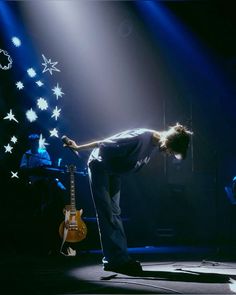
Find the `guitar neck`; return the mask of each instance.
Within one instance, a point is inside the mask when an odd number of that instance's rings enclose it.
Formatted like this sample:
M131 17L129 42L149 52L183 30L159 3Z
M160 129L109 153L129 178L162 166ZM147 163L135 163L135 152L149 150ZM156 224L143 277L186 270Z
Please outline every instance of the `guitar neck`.
M76 207L75 192L75 181L74 172L72 171L70 171L70 202L71 210L71 214L76 214Z

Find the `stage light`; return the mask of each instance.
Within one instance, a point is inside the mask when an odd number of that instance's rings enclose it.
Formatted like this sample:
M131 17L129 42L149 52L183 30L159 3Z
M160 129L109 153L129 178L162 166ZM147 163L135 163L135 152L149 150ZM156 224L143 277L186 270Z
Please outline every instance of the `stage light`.
M27 72L29 76L29 77L34 78L36 76L36 72L33 68L29 68L27 71Z
M220 73L213 63L211 63L210 56L206 48L188 27L183 24L164 4L158 1L136 1L135 4L142 14L146 21L153 36L158 42L158 46L162 51L164 56L168 56L168 60L171 60L173 65L181 67L181 70L188 68L188 72L191 70L200 75L208 81L210 81L215 85L220 85L223 78L219 78Z
M9 145L11 144L8 143L7 146L4 146L5 150L5 153L12 153L12 151L13 147Z
M11 108L9 113L7 113L7 117L6 115L3 119L7 120L12 121L12 120L18 123L19 123L17 119L16 120L14 113L13 115L12 110Z
M41 110L46 110L48 108L48 104L46 100L44 98L40 97L37 101L38 108Z
M12 39L11 39L14 46L16 47L20 47L21 45L21 40L17 37L12 37Z
M62 92L62 88L58 86L60 85L57 83L57 85L52 89L53 93L56 97L56 98L58 101L58 97L63 97L61 96L65 94Z
M57 105L53 111L53 113L51 117L54 117L56 121L60 115L61 109L58 109Z
M19 172L15 172L11 171L11 178L19 178L18 173Z
M43 56L44 63L41 64L44 66L43 73L47 72L48 70L51 75L53 74L53 71L61 72L60 71L57 67L56 69L56 64L57 66L58 62L52 62L51 59L47 59L42 53L42 58Z
M12 143L13 141L13 145L14 144L18 141L16 137L17 136L12 136L10 140Z
M38 117L35 111L31 108L32 109L27 110L26 113L26 118L27 118L29 122L33 122L37 120Z
M58 132L59 131L55 128L51 130L49 130L50 134L50 138L51 137L55 136L53 137L59 137Z
M22 90L24 88L24 84L20 81L18 81L17 83L16 81L16 86L18 90Z
M45 84L41 81L39 80L35 82L38 86L39 87L43 86Z

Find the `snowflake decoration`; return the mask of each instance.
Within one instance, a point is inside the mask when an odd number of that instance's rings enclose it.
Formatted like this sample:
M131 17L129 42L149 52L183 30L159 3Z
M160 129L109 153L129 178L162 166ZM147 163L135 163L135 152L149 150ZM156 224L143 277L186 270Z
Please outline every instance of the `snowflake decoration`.
M45 99L40 97L37 101L37 106L38 104L39 109L44 110L46 110L48 108L48 104L46 100Z
M46 149L46 145L49 145L46 141L45 137L44 139L41 133L40 135L39 142L39 148L44 149Z
M16 136L11 136L13 137L9 140L14 143L12 144L14 144L18 141Z
M61 96L65 94L62 92L62 88L58 86L60 85L57 83L57 85L52 89L53 93L56 97L56 98L58 101L58 97L63 97Z
M57 109L59 108L56 106L53 111L53 113L51 117L53 118L54 117L56 121L60 115L61 109Z
M49 71L49 72L52 76L53 73L51 72L56 71L60 72L60 71L57 67L56 69L56 64L57 66L58 62L52 62L51 59L47 59L42 53L42 58L43 56L44 63L41 64L45 67L44 68L42 73L46 73L44 72Z
M58 131L55 127L53 130L49 130L50 134L50 137L55 136L56 137L60 137L58 135Z
M39 80L35 82L39 87L43 86L45 84L41 81Z
M11 171L11 178L19 178L18 173L19 172L15 172Z
M7 59L8 64L6 65L2 65L0 62L0 69L5 70L9 70L12 66L12 62L13 64L11 57L6 50L0 49L0 54L2 54L6 59L7 57Z
M13 38L11 39L14 46L17 47L21 46L21 40L17 37L13 36L15 37L11 37Z
M22 90L24 88L24 84L20 81L18 81L17 83L16 81L16 86L18 90Z
M31 122L36 121L36 120L38 117L35 111L31 108L31 109L26 112L26 116L29 121Z
M9 142L7 146L4 146L5 150L5 153L12 153L12 151L13 147L11 146L10 146Z
M34 78L36 76L36 72L33 68L29 68L27 71L27 72L29 76L29 77Z
M16 120L14 113L13 115L12 110L11 108L9 113L7 113L7 117L6 115L3 119L6 119L10 121L14 120L15 122L19 123L17 119Z
M42 93L35 99L36 104L31 107L27 108L22 112L25 112L26 119L31 123L37 120L39 121L39 114L43 114L38 110L46 110L50 112L50 116L57 121L61 115L62 110L59 105L51 107L48 97L39 97L46 95ZM25 69L25 74L29 76L35 87L39 90L44 90L37 88L44 86L43 88L47 86L44 78L40 77L38 69L35 65L31 64L30 67ZM58 62L46 57L42 53L42 74L47 72L51 75L56 74L53 72L62 72L58 67ZM2 145L2 149L5 153L14 154L15 150L21 138L16 134L10 134L9 138L9 142ZM0 70L8 70L12 67L13 63L12 59L8 52L0 48ZM46 146L50 144L45 140L49 140L50 141L49 136L58 138L60 134L58 127L49 129L48 130L49 133L46 139L40 133L39 144L39 149L46 149ZM48 90L52 91L51 96L55 96L57 100L65 94L62 89L58 82L55 81ZM13 87L17 93L23 89L27 88L27 84L23 78L18 78L19 80L15 80ZM18 123L20 122L17 119L18 115L13 113L14 107L2 117L5 120L14 121ZM15 45L16 48L22 46L22 40L16 36L12 36L10 40L12 49ZM20 175L19 171L14 170L14 168L10 168L8 172L10 177L13 179L19 179Z

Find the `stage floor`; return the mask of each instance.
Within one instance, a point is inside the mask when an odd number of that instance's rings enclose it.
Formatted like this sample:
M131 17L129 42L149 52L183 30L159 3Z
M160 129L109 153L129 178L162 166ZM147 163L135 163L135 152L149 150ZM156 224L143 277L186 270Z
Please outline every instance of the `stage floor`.
M0 294L114 294L185 294L232 294L236 293L236 261L232 258L219 256L219 252L210 251L210 249L190 247L187 253L187 247L181 248L186 252L180 251L181 247L142 247L129 249L131 256L141 262L143 267L143 273L139 276L131 276L103 271L101 263L102 256L100 251L92 251L77 253L77 255L72 257L60 256L47 256L11 254L7 253L1 253L1 265Z

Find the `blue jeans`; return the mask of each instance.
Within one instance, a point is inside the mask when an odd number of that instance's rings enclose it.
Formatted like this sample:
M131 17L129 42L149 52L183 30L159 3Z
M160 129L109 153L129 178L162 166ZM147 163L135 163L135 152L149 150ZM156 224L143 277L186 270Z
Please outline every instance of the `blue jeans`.
M127 242L120 214L121 214L120 203L120 188L121 180L119 175L110 174L104 167L102 162L95 160L89 163L89 170L88 168L90 184L93 200L95 207L98 224L101 245L104 257L103 259L103 263L108 263L112 265L116 265L124 263L130 260L127 249Z

